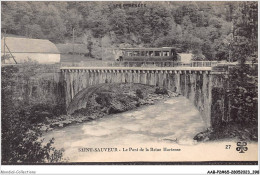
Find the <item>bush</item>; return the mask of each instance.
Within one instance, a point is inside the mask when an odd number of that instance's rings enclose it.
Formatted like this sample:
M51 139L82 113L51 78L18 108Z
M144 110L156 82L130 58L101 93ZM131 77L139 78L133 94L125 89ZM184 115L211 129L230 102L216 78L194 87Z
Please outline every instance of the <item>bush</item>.
M143 93L140 89L137 89L136 92L136 96L139 98L143 99L144 98Z
M167 89L163 88L156 88L155 93L158 94L168 95L168 93Z
M52 139L44 145L42 140L38 138L42 136L42 132L38 129L36 125L30 123L35 120L38 122L40 118L37 113L34 112L35 118L31 119L31 113L13 108L10 104L2 109L2 163L8 164L13 163L29 163L52 162L58 162L62 161L62 155L64 150L57 150L52 146L54 139Z
M230 106L232 112L231 113L231 119L239 123L242 122L245 124L248 124L257 125L258 117L257 113L258 107L258 88L257 76L253 75L254 71L249 67L244 66L242 67L236 67L230 70L229 79L230 84L229 85L230 88L227 90L227 94L230 100L231 105Z
M111 101L113 97L112 98L112 94L106 93L97 93L97 97L95 99L96 102L103 107L105 107L109 106Z
M64 107L60 105L56 105L54 106L51 104L39 103L41 104L36 104L31 106L29 105L27 106L22 108L19 113L21 114L19 115L27 115L28 119L28 121L32 124L37 124L46 122L46 118L54 118L60 115L64 114Z
M1 120L2 128L1 132L2 136L2 145L1 143L2 158L1 160L3 164L24 163L30 163L53 162L59 162L63 160L62 155L64 150L57 150L52 146L54 139L51 140L45 144L43 144L43 140L38 139L42 136L42 132L37 128L37 125L32 124L30 120L38 122L38 119L41 119L44 115L51 116L46 114L34 112L31 111L43 110L39 112L49 111L49 106L39 106L31 107L24 103L24 101L20 102L14 99L15 95L14 87L17 85L16 76L19 70L17 67L10 66L2 68L2 101Z

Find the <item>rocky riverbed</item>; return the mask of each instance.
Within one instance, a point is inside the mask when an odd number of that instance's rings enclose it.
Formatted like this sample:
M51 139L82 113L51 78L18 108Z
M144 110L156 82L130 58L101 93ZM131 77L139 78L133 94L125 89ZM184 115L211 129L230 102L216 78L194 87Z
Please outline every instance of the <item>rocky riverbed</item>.
M193 139L199 142L213 141L218 140L233 140L242 141L240 140L247 141L256 141L257 143L258 137L257 132L257 128L247 126L242 123L238 123L233 122L229 123L224 123L221 125L217 127L213 128L206 128L208 129L195 135Z
M111 84L107 84L99 88L91 94L88 97L85 102L86 106L83 108L76 110L73 114L69 115L61 115L57 117L50 118L46 118L45 122L39 123L38 125L42 131L49 131L55 128L60 128L65 127L69 125L89 121L95 120L99 118L105 117L109 117L110 114L114 114L123 112L131 110L141 106L148 105L152 105L159 102L169 98L178 96L180 94L173 92L169 91L165 89L153 86L138 84L128 84L115 83Z

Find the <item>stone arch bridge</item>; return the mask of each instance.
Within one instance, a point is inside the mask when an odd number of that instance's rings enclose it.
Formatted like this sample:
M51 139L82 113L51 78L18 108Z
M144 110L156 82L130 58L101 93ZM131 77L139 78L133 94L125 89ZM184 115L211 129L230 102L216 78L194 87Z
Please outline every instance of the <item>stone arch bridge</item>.
M228 101L224 92L227 85L227 83L222 73L213 72L211 67L156 67L152 68L138 67L68 67L62 67L59 77L59 81L62 85L64 90L63 95L67 109L72 101L77 99L73 98L81 91L94 85L106 83L138 83L157 86L166 88L169 90L178 92L190 100L197 108L200 112L207 127L218 124L221 121L228 119L227 105Z

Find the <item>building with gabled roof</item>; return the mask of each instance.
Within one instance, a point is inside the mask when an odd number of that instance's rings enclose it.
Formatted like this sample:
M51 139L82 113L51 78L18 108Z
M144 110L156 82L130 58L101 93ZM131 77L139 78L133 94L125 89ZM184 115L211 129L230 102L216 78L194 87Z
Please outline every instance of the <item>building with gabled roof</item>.
M3 37L1 43L1 56L6 55L13 55L14 59L10 56L10 58L3 61L5 64L14 64L16 59L17 64L18 63L23 63L29 60L35 61L39 63L45 64L56 63L60 62L60 53L55 44L48 40L40 39L21 38L13 37L5 37L5 42Z

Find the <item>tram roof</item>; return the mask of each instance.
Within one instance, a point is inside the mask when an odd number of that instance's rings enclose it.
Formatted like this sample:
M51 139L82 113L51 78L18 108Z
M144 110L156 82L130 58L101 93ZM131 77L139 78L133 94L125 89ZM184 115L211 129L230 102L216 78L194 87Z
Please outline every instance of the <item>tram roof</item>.
M166 50L167 51L173 49L177 49L173 47L162 47L160 48L121 48L121 50L131 50L132 51L137 50L137 51L141 50L145 50L149 51L150 50L154 51L161 50Z

